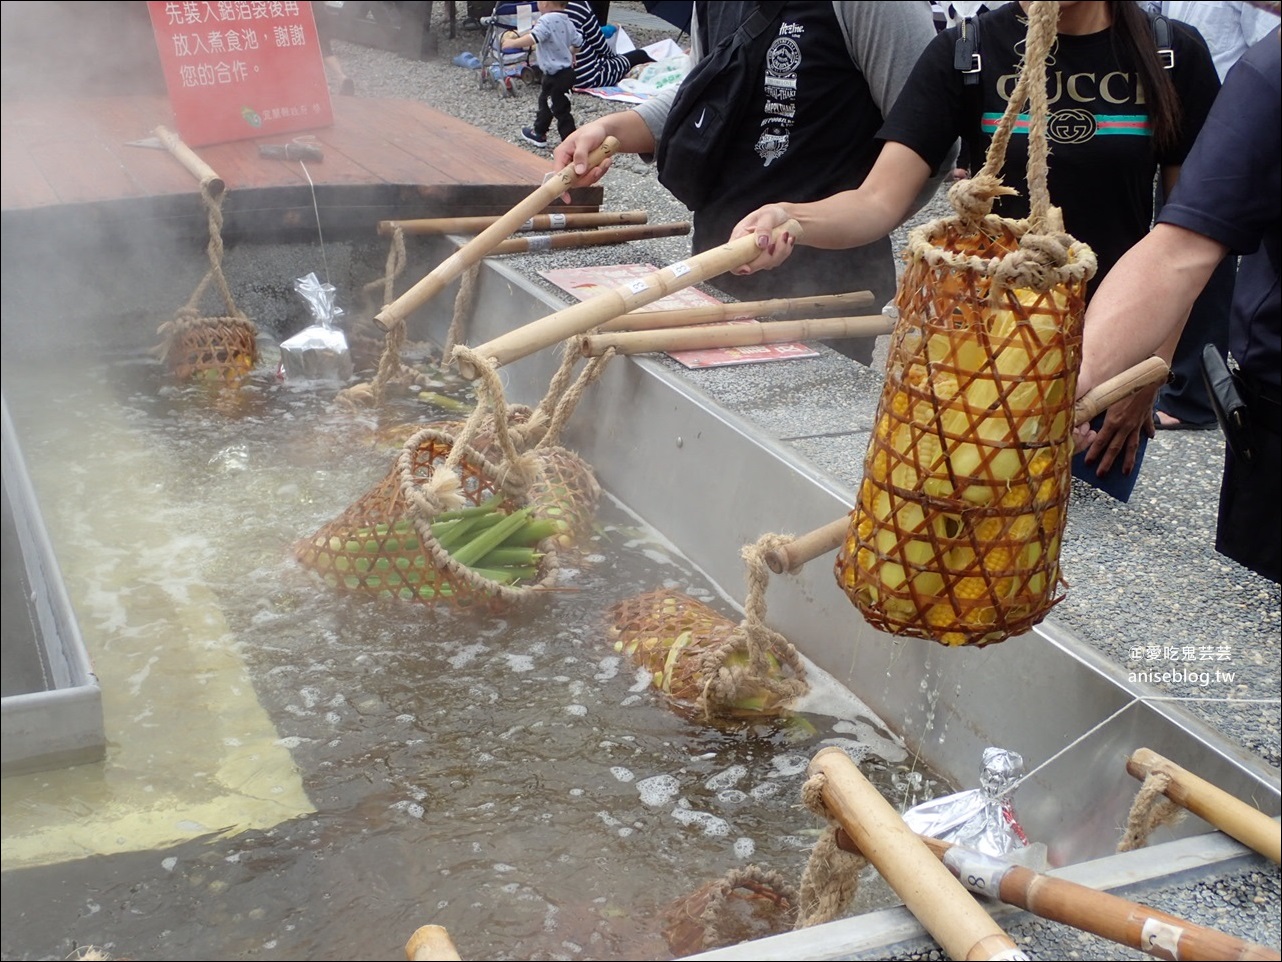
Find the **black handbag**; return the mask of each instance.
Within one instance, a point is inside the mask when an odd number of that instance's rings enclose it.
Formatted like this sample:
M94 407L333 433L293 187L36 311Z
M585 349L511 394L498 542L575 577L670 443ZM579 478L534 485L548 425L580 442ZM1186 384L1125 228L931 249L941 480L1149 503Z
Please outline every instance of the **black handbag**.
M717 186L725 187L722 162L731 136L755 90L761 89L766 51L774 38L769 28L782 18L784 3L756 3L752 14L728 37L698 63L681 83L666 119L656 151L657 180L692 211L705 206Z
M1255 454L1247 404L1231 371L1214 344L1206 344L1202 352L1202 374L1217 420L1229 446L1237 458L1247 463L1253 462Z

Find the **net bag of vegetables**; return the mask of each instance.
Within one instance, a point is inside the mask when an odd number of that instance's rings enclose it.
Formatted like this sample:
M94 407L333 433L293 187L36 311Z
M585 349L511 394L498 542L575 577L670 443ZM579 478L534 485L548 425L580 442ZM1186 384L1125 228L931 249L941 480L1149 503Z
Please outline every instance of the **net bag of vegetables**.
M1074 401L1086 285L1096 267L1092 250L1067 235L1047 193L1046 56L1055 35L1057 3L1040 0L1030 6L1026 62L979 174L949 191L956 214L912 231L896 299L899 317L889 348L885 382L864 464L864 478L834 570L839 584L872 626L892 634L931 639L947 645L987 646L1033 627L1063 596L1059 557L1069 495ZM1015 123L1028 124L1030 218L1016 221L991 214L994 197L1014 193L998 177Z
M556 580L558 550L577 541L590 528L600 491L589 465L568 449L541 443L522 455L515 448L501 396L487 392L466 424L426 426L407 438L389 475L337 517L294 548L297 559L335 588L464 608L481 605L500 609L529 599ZM484 452L471 444L479 436L486 445ZM501 452L501 460L492 460L489 451Z

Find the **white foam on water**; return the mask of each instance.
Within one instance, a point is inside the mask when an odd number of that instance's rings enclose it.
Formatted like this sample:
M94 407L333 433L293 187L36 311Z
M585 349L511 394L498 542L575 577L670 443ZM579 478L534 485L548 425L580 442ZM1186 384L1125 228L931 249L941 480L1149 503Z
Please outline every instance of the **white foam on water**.
M424 816L425 812L424 807L416 802L407 800L402 800L394 803L389 807L394 811L399 811L404 812L412 817L420 819Z
M321 701L322 693L319 688L309 687L300 688L299 695L303 702L304 707L310 709L315 707Z
M904 761L908 756L907 750L900 742L880 733L865 721L840 721L833 724L833 731L851 735L852 740L862 747L865 755L872 751L885 761L892 764ZM852 756L858 760L864 756Z
M515 673L523 673L532 671L534 668L534 663L533 658L529 655L513 654L509 653L504 656L510 670Z
M733 848L735 856L742 859L749 859L754 855L756 848L755 842L751 838L741 837L735 840Z
M619 766L614 766L609 769L611 773L619 782L626 783L632 782L635 778L635 774L630 770L625 767Z
M774 771L767 776L775 778L795 776L804 772L809 764L809 757L798 753L788 752L775 756L770 760Z
M564 711L570 715L580 717L586 716L587 712L587 707L579 704L573 704L565 706Z
M609 656L601 659L598 663L599 671L593 676L596 681L604 682L614 679L619 673L622 659L617 656Z
M641 801L648 806L655 807L664 805L677 795L681 787L674 775L656 775L641 780L636 783Z
M457 653L451 656L446 662L453 668L460 669L471 663L481 654L489 650L487 645L478 642L465 646L461 646Z
M709 790L716 791L734 786L747 775L747 767L741 764L737 764L729 767L724 770L713 775L706 780L704 784Z
M746 801L749 796L744 792L737 789L725 789L717 793L717 799L724 804L731 805L740 804Z
M749 791L749 795L755 800L764 801L777 795L781 789L780 783L775 782L764 782L753 786Z
M671 813L676 820L686 826L698 826L706 837L724 837L730 835L730 824L723 819L711 813L698 811L677 806Z

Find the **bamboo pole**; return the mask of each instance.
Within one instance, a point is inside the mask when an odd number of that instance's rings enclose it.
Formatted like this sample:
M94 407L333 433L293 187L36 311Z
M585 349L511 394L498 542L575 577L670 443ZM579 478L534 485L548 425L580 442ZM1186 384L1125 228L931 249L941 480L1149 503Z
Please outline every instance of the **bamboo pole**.
M904 903L952 960L1027 959L1023 952L930 850L872 785L842 748L831 746L818 751L808 766L809 777L821 773L827 777L821 792L825 808L851 838L860 853L872 863Z
M1270 948L1077 883L1036 872L1009 859L983 854L943 841L922 836L922 840L962 884L976 894L990 896L1044 918L1079 929L1163 959L1198 960L1282 960L1282 956Z
M153 132L162 145L203 185L207 185L211 196L217 199L225 190L225 183L210 166L206 163L173 132L163 125L156 126Z
M627 226L584 231L569 231L559 233L513 237L499 243L488 253L492 255L609 245L639 240L690 234L691 226L690 222L674 222L662 224Z
M643 210L547 213L533 215L515 229L513 233L535 230L558 230L570 228L589 228L607 226L646 224L649 215ZM499 215L395 220L381 220L378 225L379 236L390 236L398 228L407 235L477 234L499 220Z
M447 930L440 925L424 925L415 931L407 942L405 948L406 959L410 962L460 962L461 958Z
M1080 425L1088 422L1111 405L1146 387L1161 383L1167 378L1169 369L1161 358L1153 356L1109 379L1079 398L1074 407L1074 424ZM807 563L838 548L843 542L848 528L849 518L848 514L765 553L764 559L770 570L777 574L794 573Z
M1141 781L1154 772L1168 775L1170 783L1163 793L1167 798L1276 863L1282 861L1282 825L1259 810L1147 748L1135 750L1127 762L1127 772Z
M871 305L874 299L870 291L859 291L840 294L792 298L783 298L710 304L700 307L668 310L631 312L600 325L600 332L650 330L727 321L736 319L789 318L804 316L818 317L842 315L853 310Z
M574 336L580 335L614 317L655 301L669 294L750 262L760 254L754 235L746 235L611 289L509 332L475 348L478 357L491 359L501 366ZM479 373L469 358L458 358L459 370L465 378L475 379ZM798 240L802 233L801 225L790 219L786 224L775 229L774 237L788 231Z
M580 178L574 171L574 164L568 164L547 179L524 199L448 257L412 287L375 315L375 323L384 330L404 321L409 314L432 298L448 284L482 259L493 247L513 233L515 229L576 185ZM597 166L617 150L618 140L608 137L588 158L588 170Z
M585 335L580 342L583 356L596 357L611 349L620 355L746 346L801 340L853 337L871 337L889 333L894 328L894 320L879 314L866 316L770 321L764 322L748 320L721 324L708 324L648 331L617 332Z
M787 543L765 553L766 564L775 574L794 573L808 562L837 549L843 541L849 525L848 513L819 528L797 537Z

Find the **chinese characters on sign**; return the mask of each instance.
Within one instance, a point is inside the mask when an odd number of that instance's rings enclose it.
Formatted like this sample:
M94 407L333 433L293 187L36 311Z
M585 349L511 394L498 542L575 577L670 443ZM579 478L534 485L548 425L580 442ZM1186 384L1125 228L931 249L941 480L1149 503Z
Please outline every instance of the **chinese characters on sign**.
M189 146L200 146L331 125L332 110L310 2L241 2L148 2L149 10L179 134Z

